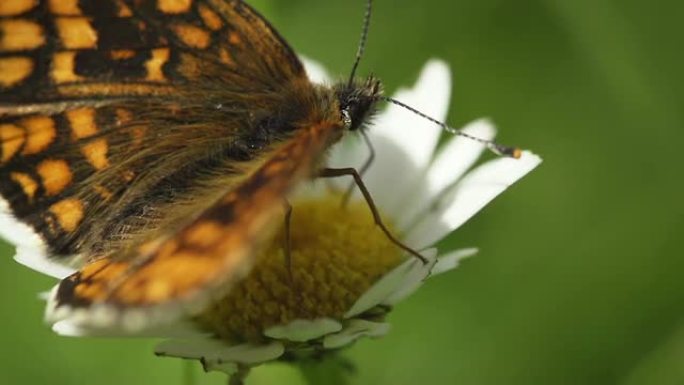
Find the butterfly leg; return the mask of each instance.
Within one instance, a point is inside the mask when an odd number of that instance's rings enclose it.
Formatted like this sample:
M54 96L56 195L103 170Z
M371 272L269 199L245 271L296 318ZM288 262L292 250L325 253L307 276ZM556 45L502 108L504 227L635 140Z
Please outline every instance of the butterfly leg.
M374 161L376 153L374 148L370 139L364 131L361 131L361 134L364 141L369 150L369 154L366 160L361 167L359 171L359 175L363 177L367 171ZM354 190L356 183L352 182L349 186L347 190L344 194L342 200L342 207L346 206Z
M409 253L427 265L428 261L426 258L416 251L407 246L397 239L394 236L385 226L372 198L359 173L355 168L325 168L320 171L318 176L324 178L331 178L343 176L352 176L355 184L359 189L363 196L373 216L376 225L380 228L390 241L403 250Z

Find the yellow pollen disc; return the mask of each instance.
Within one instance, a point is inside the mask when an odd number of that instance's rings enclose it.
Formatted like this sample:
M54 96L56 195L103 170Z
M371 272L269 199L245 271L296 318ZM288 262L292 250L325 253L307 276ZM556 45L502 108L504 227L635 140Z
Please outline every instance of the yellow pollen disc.
M231 289L228 295L207 308L197 319L202 327L231 342L258 342L264 339L263 331L270 327L287 323L296 319L313 319L326 317L340 320L362 294L366 292L376 281L402 261L402 253L374 223L365 201L349 203L345 209L341 205L341 196L336 195L314 200L310 199L292 202L293 209L290 229L291 233L291 281L284 257L284 233L283 228L261 254L249 276ZM392 226L384 215L386 225Z

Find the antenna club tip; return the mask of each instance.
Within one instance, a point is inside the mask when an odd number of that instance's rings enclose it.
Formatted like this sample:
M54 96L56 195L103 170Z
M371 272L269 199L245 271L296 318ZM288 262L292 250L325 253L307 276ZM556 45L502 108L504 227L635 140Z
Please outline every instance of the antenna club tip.
M505 146L498 144L492 142L489 147L495 154L516 159L521 159L523 152L519 147L513 147Z

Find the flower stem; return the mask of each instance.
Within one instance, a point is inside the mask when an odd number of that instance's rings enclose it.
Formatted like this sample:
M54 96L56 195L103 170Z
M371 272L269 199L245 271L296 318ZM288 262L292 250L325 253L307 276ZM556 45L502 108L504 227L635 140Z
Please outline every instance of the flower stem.
M196 378L194 370L194 361L190 360L183 360L183 385L196 385Z
M228 381L228 385L244 385L246 377L247 377L251 369L251 367L247 365L238 364L238 371L235 373L229 376Z
M338 354L330 354L323 358L307 360L302 362L298 365L303 376L307 384L312 385L347 385L351 383L351 380L356 371L354 364L348 359Z

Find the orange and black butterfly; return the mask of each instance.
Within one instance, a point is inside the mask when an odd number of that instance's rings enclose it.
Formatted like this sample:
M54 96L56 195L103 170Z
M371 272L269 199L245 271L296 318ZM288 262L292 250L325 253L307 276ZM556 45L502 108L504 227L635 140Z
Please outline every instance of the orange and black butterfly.
M322 174L326 151L347 132L360 129L381 98L381 83L372 77L326 87L312 84L296 54L263 17L241 0L2 0L0 8L0 234L18 245L16 259L30 266L41 267L47 257L54 264L80 269L64 279L52 293L48 316L54 320L78 313L84 325L125 324L141 327L172 320L205 304L215 293L228 289L249 271L258 247L272 235L274 224L280 223L288 194L302 181Z
M227 288L249 271L256 248L271 235L273 224L279 222L288 193L301 181L318 175L327 149L349 131L358 130L374 107L382 88L375 78L323 88L310 82L299 58L267 21L245 2L234 0L4 0L0 5L0 192L5 223L10 216L19 223L0 232L18 244L18 260L36 266L36 259L47 256L57 263L81 269L63 280L54 292L49 316L57 318L78 312L111 315L107 322L124 323L128 313L144 310L146 324L169 320L206 302L213 292Z

